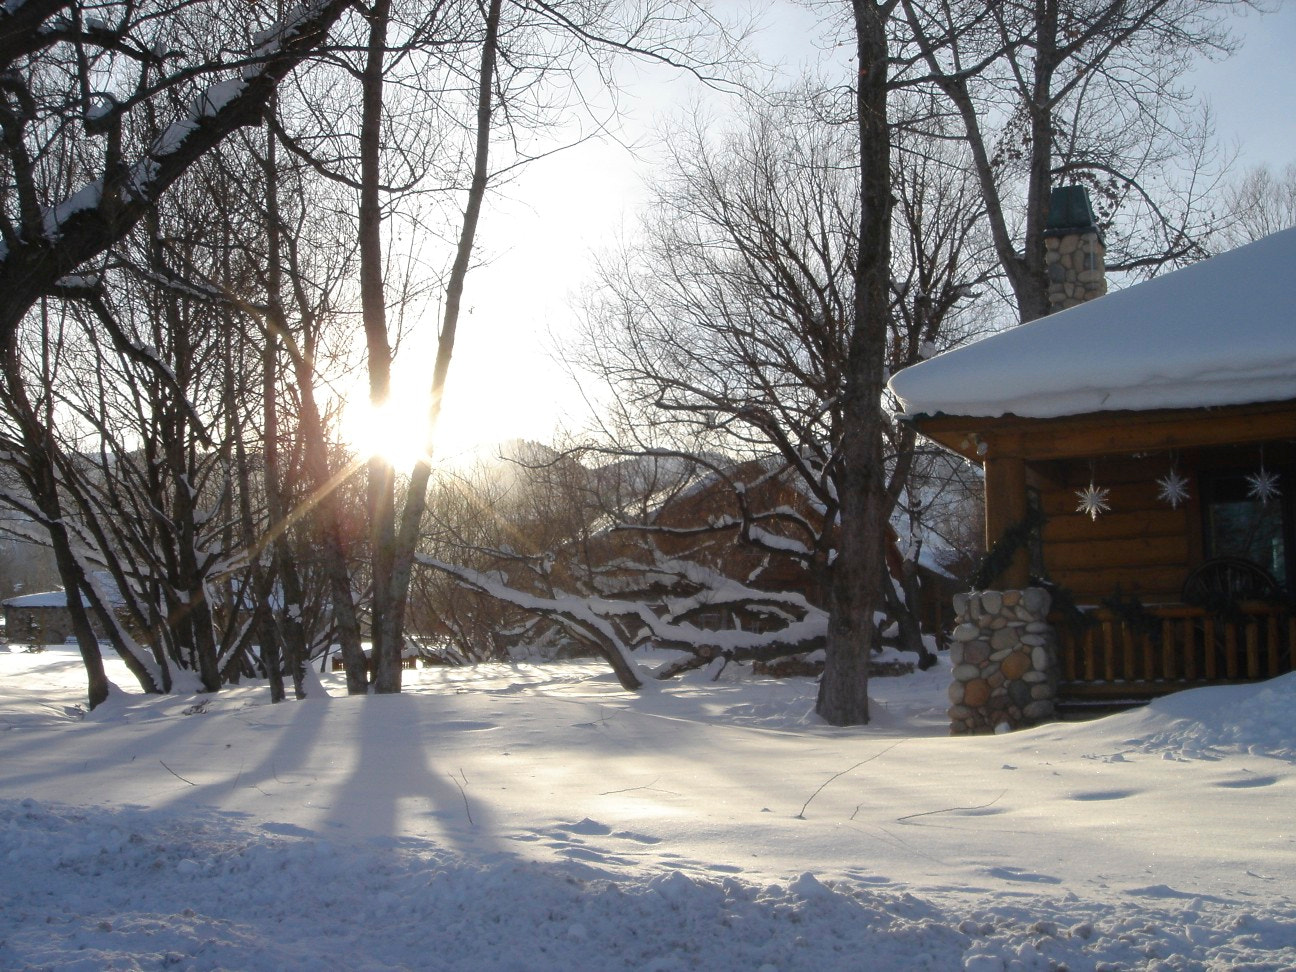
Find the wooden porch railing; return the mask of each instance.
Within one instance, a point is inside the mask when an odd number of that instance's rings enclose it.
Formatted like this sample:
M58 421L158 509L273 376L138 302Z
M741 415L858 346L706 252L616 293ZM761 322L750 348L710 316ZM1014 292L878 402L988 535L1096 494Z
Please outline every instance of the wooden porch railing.
M1225 619L1202 608L1185 605L1165 605L1146 608L1147 624L1132 625L1105 608L1086 611L1093 623L1088 625L1074 624L1055 616L1053 620L1058 639L1061 676L1060 695L1065 698L1159 695L1193 686L1262 679L1292 671L1292 647L1296 642L1296 617L1288 608L1257 602L1240 603L1235 617Z

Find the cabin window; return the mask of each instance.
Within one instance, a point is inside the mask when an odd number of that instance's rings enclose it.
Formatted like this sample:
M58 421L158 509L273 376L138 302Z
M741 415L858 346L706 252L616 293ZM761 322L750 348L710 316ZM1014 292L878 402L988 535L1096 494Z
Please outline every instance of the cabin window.
M1280 483L1281 495L1264 504L1251 495L1251 486L1245 473L1215 474L1203 480L1204 539L1206 557L1235 557L1260 565L1283 587L1287 587L1289 574L1287 560L1290 548L1289 477L1283 476Z

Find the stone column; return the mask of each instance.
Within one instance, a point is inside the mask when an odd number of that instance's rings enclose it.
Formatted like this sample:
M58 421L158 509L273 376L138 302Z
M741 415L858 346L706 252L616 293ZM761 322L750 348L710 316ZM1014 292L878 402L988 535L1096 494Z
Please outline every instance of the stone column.
M949 690L951 734L983 734L1026 727L1050 720L1054 715L1058 681L1057 642L1052 627L1046 620L1052 600L1046 590L1032 587L1019 590L974 592L955 596L956 625L949 648L954 678Z

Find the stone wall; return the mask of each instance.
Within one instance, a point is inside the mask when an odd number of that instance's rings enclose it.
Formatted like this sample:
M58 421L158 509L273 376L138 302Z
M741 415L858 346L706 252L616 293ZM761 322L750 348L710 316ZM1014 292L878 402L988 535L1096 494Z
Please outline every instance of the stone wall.
M957 595L954 599L957 621L949 651L954 677L949 691L951 734L980 734L1025 727L1047 721L1054 716L1058 678L1056 636L1046 620L1052 599L1042 588L1028 588L1018 591L984 591Z
M62 644L73 635L71 619L66 608L44 607L22 607L6 606L4 610L6 631L5 637L9 643L22 645L33 644L41 645Z
M1066 309L1107 293L1104 258L1105 248L1098 231L1091 229L1047 235L1045 239L1045 256L1049 290L1050 312Z

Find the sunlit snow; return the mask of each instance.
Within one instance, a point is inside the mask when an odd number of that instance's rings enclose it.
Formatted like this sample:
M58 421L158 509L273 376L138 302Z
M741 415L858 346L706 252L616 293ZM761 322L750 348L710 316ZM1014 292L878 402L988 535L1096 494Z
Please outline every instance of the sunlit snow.
M874 726L836 730L816 720L811 679L761 680L732 665L713 684L700 672L642 696L621 691L602 663L583 662L409 671L402 696L343 698L339 675L322 676L333 697L270 706L262 684L206 696L148 698L121 692L87 718L79 708L84 681L77 655L66 647L30 655L14 647L0 661L0 967L76 969L817 969L1280 969L1296 967L1296 674L1256 686L1195 690L1098 723L1053 725L1003 736L953 739L944 734L948 668L872 682ZM115 681L130 684L120 665L109 663Z

